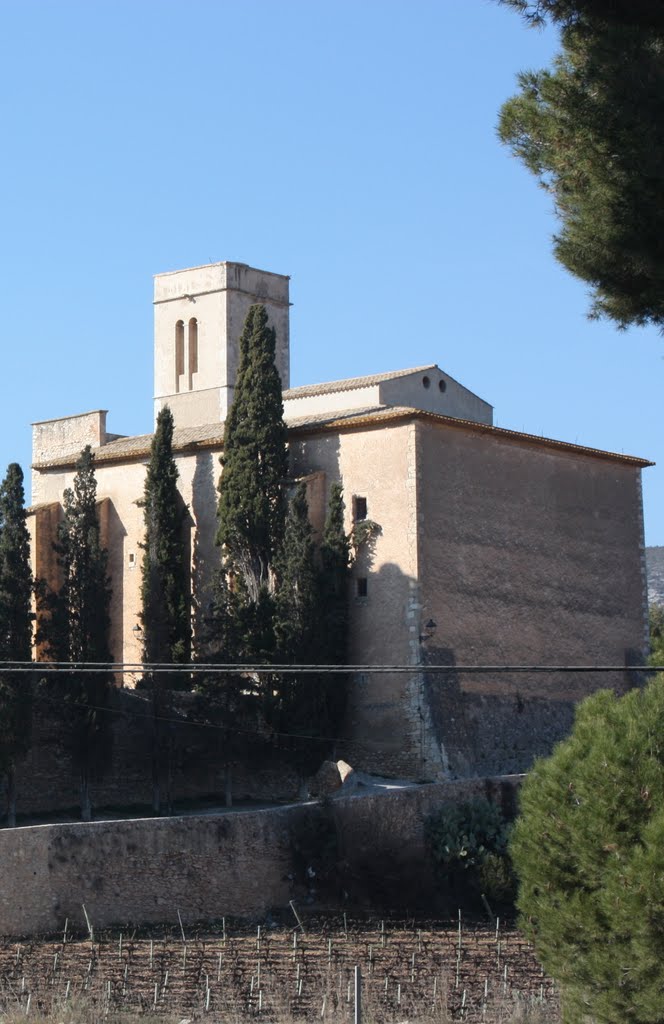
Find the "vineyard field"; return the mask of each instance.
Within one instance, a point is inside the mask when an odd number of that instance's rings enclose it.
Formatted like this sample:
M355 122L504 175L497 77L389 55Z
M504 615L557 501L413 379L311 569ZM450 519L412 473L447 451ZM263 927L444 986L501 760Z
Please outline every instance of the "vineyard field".
M513 926L488 926L465 920L438 922L360 920L333 916L302 919L302 927L273 922L251 925L222 920L215 928L147 933L120 929L83 939L64 934L58 939L3 943L0 949L3 1014L38 1018L55 1014L53 1021L67 1018L66 1007L86 1003L86 1021L143 1016L175 1021L202 1018L212 1021L317 1021L332 1024L353 1021L355 967L360 968L362 1021L371 1024L422 1021L506 1024L513 1021L558 1022L558 995L522 935Z

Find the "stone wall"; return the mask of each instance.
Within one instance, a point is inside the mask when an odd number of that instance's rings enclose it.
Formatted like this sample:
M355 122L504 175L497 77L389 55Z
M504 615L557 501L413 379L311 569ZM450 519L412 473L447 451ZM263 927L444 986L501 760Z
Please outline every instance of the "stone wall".
M78 457L82 449L87 445L96 448L105 443L107 437L106 426L107 411L103 410L96 410L90 412L39 422L33 424L33 458L35 462L46 461L54 457L58 458L67 455ZM33 502L37 503L43 499L33 490Z
M35 709L31 750L17 768L17 812L19 817L68 810L76 811L80 797L78 780L66 743L68 727L67 710L56 697L50 704L47 687L40 689ZM93 807L99 809L148 809L152 803L151 728L151 710L149 697L145 692L124 690L114 692L112 708L113 733L110 765L104 775L90 783ZM174 724L171 736L170 783L166 768L162 778L162 796L165 801L169 787L175 807L204 798L224 805L227 785L226 757L222 734L217 730L197 724L196 697L190 694L174 694L172 717ZM277 749L265 748L257 751L252 763L232 764L230 781L233 800L275 801L294 798L298 789L296 774Z
M418 509L427 527L420 532L420 581L427 612L438 624L431 648L454 658L456 664L598 664L624 665L626 649L643 651L647 635L647 612L641 568L642 557L640 467L614 460L527 443L515 439L422 423L418 425ZM553 699L578 700L599 686L628 687L628 681L622 673L608 680L566 675L528 680L528 692ZM481 676L462 680L465 690L504 694L504 680ZM510 693L519 688L518 678L509 678Z
M418 424L418 509L425 525L419 536L420 590L423 612L437 623L434 635L422 645L426 664L452 667L449 673L428 673L428 702L452 775L487 774L528 770L536 756L549 754L554 744L570 732L576 702L602 687L622 693L640 681L634 673L498 673L466 674L452 670L458 665L621 665L640 662L646 642L647 611L641 565L643 549L639 466L589 454L556 449L502 436L485 436L464 429Z
M543 699L528 694L528 679L522 686L522 692L504 695L468 693L440 678L427 677L430 699L444 744L452 777L482 776L497 773L528 772L537 757L548 757L556 744L569 735L573 726L576 704L572 701Z
M231 915L255 916L277 907L287 907L289 899L299 896L296 842L308 818L330 814L329 805L307 805L219 815L76 823L1 830L0 851L5 877L12 882L0 889L0 934L15 937L60 931L66 918L73 928L85 929L83 904L94 927L163 922L176 923L179 910L185 923L208 921ZM368 869L376 876L388 869L394 884L403 883L403 892L411 891L414 877L424 897L428 885L424 832L424 819L444 802L468 799L474 795L486 795L512 808L518 777L428 785L375 795L360 795L333 800L331 813L347 873L359 879Z

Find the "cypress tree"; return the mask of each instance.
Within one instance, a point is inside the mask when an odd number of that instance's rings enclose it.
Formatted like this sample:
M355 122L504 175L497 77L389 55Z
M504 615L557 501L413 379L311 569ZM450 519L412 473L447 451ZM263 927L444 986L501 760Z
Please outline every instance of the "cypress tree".
M219 760L226 767L226 805L232 805L232 767L236 762L257 764L266 754L266 745L263 697L271 692L270 684L263 678L231 671L209 675L197 674L195 678L196 689L200 695L199 711L210 725L214 727L217 739ZM246 600L246 594L240 595L235 581L231 581L223 570L218 571L204 632L197 635L197 658L206 662L231 664L242 661L268 661L273 655L272 598L264 592L256 606Z
M305 484L300 482L289 504L282 546L276 565L278 584L275 600L275 639L280 661L309 664L317 658L319 603L318 573L316 568L313 532L309 519Z
M185 510L177 488L178 473L172 450L174 423L171 410L166 406L159 412L146 475L142 506L144 510L145 533L141 588L144 659L147 663L187 663L191 652L191 624L187 569L184 558L183 529Z
M158 414L146 476L142 506L144 510L145 532L141 587L143 640L143 659L147 664L188 662L191 654L191 622L187 567L184 556L183 531L185 510L177 488L178 472L173 455L173 440L174 422L171 410L166 406ZM170 728L164 726L164 719L169 718L172 701L169 690L185 687L184 676L175 674L148 673L143 680L151 689L153 730L152 764L153 786L153 809L158 813L161 808L161 777L163 773L163 761L167 762L169 779L173 740Z
M87 445L77 463L73 488L63 491L63 519L59 528L56 548L62 573L62 585L58 593L50 595L51 617L40 626L39 643L46 643L51 659L62 662L109 663L111 658L108 642L111 590L107 570L107 552L101 545L100 527L96 504L97 492L92 449ZM111 678L109 673L99 672L92 673L72 672L57 677L69 726L68 741L73 762L79 774L82 818L89 821L91 816L90 782L93 776L102 774L110 755L110 722L109 713Z
M328 664L343 664L347 657L349 615L348 608L348 584L351 555L350 537L345 533L343 489L341 484L336 483L332 486L321 546L321 569L320 578L322 615L321 642L321 662Z
M275 363L276 336L263 305L250 306L240 339L240 359L234 399L225 424L223 466L219 489L217 543L222 547L221 565L215 603L220 627L221 659L228 661L264 662L274 657L274 561L282 540L284 527L284 487L288 466L281 382ZM255 692L264 695L271 693L272 682L253 680Z
M278 585L276 592L274 626L277 662L309 665L317 660L316 644L319 624L319 592L312 527L309 523L305 484L300 483L288 507L282 547L276 562ZM325 719L320 680L312 674L281 675L272 691L273 700L267 702L268 718L278 737L279 745L287 750L296 767L302 785L305 776L318 767L322 756L319 738Z
M32 581L29 557L29 535L27 531L22 470L18 464L11 463L0 489L0 660L7 662L29 662L32 657L32 626L33 616L31 611ZM16 825L15 767L18 760L27 753L30 746L32 710L32 677L29 673L12 674L5 671L0 678L0 762L7 776L8 806L8 825Z
M265 306L257 304L250 307L240 340L240 361L234 398L225 426L223 468L219 489L217 541L222 548L224 570L236 577L239 587L245 589L248 602L258 605L273 588L272 566L275 553L279 550L284 528L284 508L283 487L288 467L281 383L275 363L276 332L269 325Z
M281 382L275 363L276 335L263 304L250 306L239 342L240 356L234 399L225 422L223 468L219 488L217 544L221 547L221 563L211 611L211 640L205 645L213 660L228 662L269 662L274 656L274 620L275 560L284 531L284 487L288 465ZM247 740L253 735L252 758L256 762L263 754L258 716L266 713L278 684L275 679L231 674L200 681L199 687L216 701L218 714L223 721L225 754L230 778L230 764L237 754L246 755ZM239 748L238 729L242 729L242 752Z
M334 485L325 526L319 568L306 499L306 486L302 483L298 487L289 506L282 549L277 565L278 586L275 599L275 635L279 662L298 664L339 664L345 661L348 616L346 584L349 562L349 540L343 529L343 503L341 487ZM282 744L290 751L301 778L315 770L334 744L345 708L346 677L314 672L283 677L278 690L274 720Z
M348 650L349 618L348 591L351 560L351 537L345 533L343 490L341 484L335 483L332 487L321 545L320 598L320 663L342 665L347 662ZM340 736L346 709L349 679L345 673L325 676L322 682L325 695L325 713L327 734L332 737Z

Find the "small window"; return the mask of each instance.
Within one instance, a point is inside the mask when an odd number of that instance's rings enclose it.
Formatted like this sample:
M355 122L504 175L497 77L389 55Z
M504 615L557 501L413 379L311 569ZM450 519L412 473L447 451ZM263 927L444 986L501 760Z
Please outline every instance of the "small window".
M135 557L135 553L131 552L128 556L128 560L129 566L130 568L134 568L136 563Z
M368 594L368 583L367 578L361 577L356 579L356 594L358 598L366 598Z
M438 381L438 387L440 392L443 393L446 391L446 381L442 379Z
M367 498L362 496L355 496L353 499L353 516L355 522L367 519Z
M191 375L198 372L198 323L196 318L191 318L189 322L188 332L189 354L189 374Z
M422 379L422 383L424 388L427 389L430 387L431 383L430 377L425 375Z

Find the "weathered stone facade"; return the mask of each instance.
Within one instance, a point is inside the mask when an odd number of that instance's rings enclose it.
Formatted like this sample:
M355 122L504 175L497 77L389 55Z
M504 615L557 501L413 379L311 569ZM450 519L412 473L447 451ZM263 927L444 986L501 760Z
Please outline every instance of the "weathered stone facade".
M640 473L645 461L492 427L492 408L434 365L285 391L292 476L307 479L312 523L319 530L332 483L343 482L349 531L355 519L367 517L379 530L359 552L353 569L349 663L358 666L412 666L412 673L358 671L353 678L347 722L337 753L358 768L416 780L522 770L568 731L576 700L606 684L621 690L633 682L622 671L613 678L587 675L465 675L452 669L462 665L634 663L644 653L646 642ZM280 372L288 380L288 280L233 264L222 264L156 277L155 406L172 403L176 414L175 448L182 496L190 512L182 542L191 570L194 617L207 607L209 582L218 555L214 546L216 492L223 446L223 414L232 393L242 315L251 301L265 301L277 331ZM36 572L50 578L57 569L49 547L64 488L72 483L76 455L84 443L93 443L113 590L111 647L117 661L137 663L142 514L135 501L141 496L151 436L125 438L106 434L104 412L36 425L32 528ZM426 671L433 664L451 667L445 674Z

